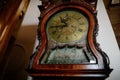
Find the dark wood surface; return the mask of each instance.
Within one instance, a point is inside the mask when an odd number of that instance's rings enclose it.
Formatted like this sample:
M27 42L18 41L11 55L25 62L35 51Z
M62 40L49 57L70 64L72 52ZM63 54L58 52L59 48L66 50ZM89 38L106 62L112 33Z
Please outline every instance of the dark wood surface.
M26 6L26 3L24 3L20 0L15 1L17 0L10 0L12 1L6 0L2 0L1 4L3 5L1 5L2 9L0 11L0 56L1 54L0 59L0 64L1 62L6 49L11 36L12 36L12 34L15 30L13 29L17 28L18 29L17 27L19 27L19 26L15 26L19 24L20 25L20 21L22 21L22 18L19 17L22 17L24 14L24 10L25 10L24 6L20 6L21 4ZM3 4L4 2L4 6Z
M23 0L25 1L21 0L16 0L18 1L14 0L0 0L0 80L2 80L2 78L5 72L7 66L8 56L10 55L6 54L5 53L8 46L8 44L10 41L10 39L14 40L19 29L19 28L24 16L24 14L28 5L28 1L30 0Z
M21 0L16 1L14 0L8 1L10 0L8 0L5 5L3 5L1 10L0 13L0 22L1 26L0 33L0 39L1 37L0 41L1 45L0 43L0 56L1 54L0 59L0 64L1 62L6 49L11 35L11 31L12 31L18 19L19 14L18 14L17 10L18 11L19 6L21 2ZM12 5L15 4L17 5Z

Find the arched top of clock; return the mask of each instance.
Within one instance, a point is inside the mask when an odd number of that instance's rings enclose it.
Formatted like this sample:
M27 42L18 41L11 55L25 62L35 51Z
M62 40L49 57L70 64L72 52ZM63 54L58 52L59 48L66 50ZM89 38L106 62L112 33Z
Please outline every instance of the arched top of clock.
M42 5L39 5L38 8L39 8L41 12L41 17L40 15L39 19L43 17L47 12L51 11L51 9L53 9L57 7L63 6L64 5L65 6L74 5L78 6L77 5L85 8L89 10L91 13L96 14L97 13L96 8L91 5L92 4L89 4L93 2L89 2L93 0L88 1L86 0L42 0ZM98 0L95 0L95 4L97 1Z

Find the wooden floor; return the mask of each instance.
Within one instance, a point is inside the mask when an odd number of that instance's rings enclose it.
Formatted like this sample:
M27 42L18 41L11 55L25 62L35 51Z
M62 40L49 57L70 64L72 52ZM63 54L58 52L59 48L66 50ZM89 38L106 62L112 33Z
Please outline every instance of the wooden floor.
M120 6L114 6L110 7L109 11L107 8L108 15L110 19L114 32L118 43L120 49Z

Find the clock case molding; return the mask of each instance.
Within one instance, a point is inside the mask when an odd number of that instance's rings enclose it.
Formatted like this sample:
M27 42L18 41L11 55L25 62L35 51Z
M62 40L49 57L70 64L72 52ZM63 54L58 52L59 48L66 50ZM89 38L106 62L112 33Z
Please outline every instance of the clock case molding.
M42 5L38 6L39 8L41 13L39 19L40 20L38 28L38 37L39 43L37 47L36 46L36 50L33 54L30 59L30 63L28 68L27 70L30 75L34 77L43 76L58 76L71 77L71 76L84 78L86 77L89 79L88 77L97 77L104 79L108 77L112 70L109 66L110 62L108 57L105 52L103 52L99 46L99 43L97 43L96 38L98 34L98 24L96 16L97 14L96 8L97 0L42 0ZM48 44L47 36L45 32L45 28L46 29L44 24L46 23L48 18L58 10L64 9L65 8L76 8L86 12L85 13L88 15L88 16L90 20L90 26L88 30L87 37L87 42L88 40L87 46L90 50L95 56L97 61L96 63L84 64L40 64L39 61L44 54L46 49L46 45Z

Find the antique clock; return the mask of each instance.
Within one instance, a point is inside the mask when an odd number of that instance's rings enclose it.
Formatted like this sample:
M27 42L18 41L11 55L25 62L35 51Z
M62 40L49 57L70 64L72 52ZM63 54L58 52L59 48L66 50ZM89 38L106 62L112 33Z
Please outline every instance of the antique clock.
M109 59L107 55L99 48L99 44L96 42L96 38L98 30L98 25L96 15L97 15L96 10L96 6L97 0L42 0L42 4L39 8L41 12L39 19L40 21L38 29L38 37L39 43L34 54L31 57L30 64L28 70L29 74L35 79L41 79L41 77L45 79L48 79L57 78L57 80L66 78L69 79L73 80L72 78L76 79L93 80L103 80L108 77L112 69L110 69L109 64Z

